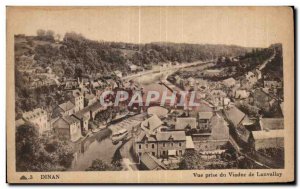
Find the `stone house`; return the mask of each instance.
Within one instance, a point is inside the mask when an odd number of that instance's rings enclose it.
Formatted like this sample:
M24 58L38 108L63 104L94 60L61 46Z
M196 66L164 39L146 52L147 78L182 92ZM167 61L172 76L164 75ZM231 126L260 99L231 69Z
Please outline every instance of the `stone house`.
M209 123L209 125L210 131L205 133L200 133L192 135L192 137L194 144L194 149L198 151L211 151L219 149L229 141L229 132L228 123L224 120L225 119L217 114L215 114L210 118Z
M71 114L75 113L75 106L71 101L67 101L67 102L60 104L55 108L54 109L52 115L53 118L62 116L73 115Z
M261 118L259 122L260 124L261 130L277 130L284 129L284 118Z
M210 130L210 121L213 116L213 112L199 112L198 115L198 124L197 129L199 129L201 131L205 131Z
M225 115L227 118L232 124L233 128L238 136L238 139L244 144L248 144L250 135L250 131L245 127L250 124L251 124L251 122L247 115L245 114L235 106L231 105L233 106L227 106L224 110Z
M250 139L250 143L253 149L257 151L258 150L262 149L275 148L284 148L284 130L282 129L278 130L273 130L265 131L267 130L257 131L252 131L252 136Z
M184 154L186 146L186 136L184 131L177 131L159 132L154 135L147 134L147 133L143 131L135 138L134 145L134 150L137 155L137 156L141 157L144 153L148 153L158 158L167 158L170 156L181 156Z
M77 89L72 91L72 96L71 101L75 106L74 108L75 112L79 112L78 111L83 109L84 107L84 97L82 93Z
M65 117L61 117L54 122L53 124L53 128L54 132L57 136L65 138L73 142L74 142L80 139L82 136L80 122L81 121L72 116L63 116Z
M157 132L158 128L162 126L163 123L159 117L155 114L153 116L145 120L141 123L141 128L146 132L149 134L155 134Z
M23 119L31 123L35 126L36 126L40 135L44 134L46 131L50 131L51 129L51 127L48 121L48 116L46 111L40 108L38 108L31 111L25 112L23 114Z
M91 115L90 117L90 112L85 109L84 109L82 110L81 110L72 115L74 117L80 121L81 128L81 132L84 133L86 133L88 130L88 125Z
M197 122L196 118L190 117L184 117L180 118L176 118L175 129L175 130L180 131L185 131L193 129L196 129L197 127Z

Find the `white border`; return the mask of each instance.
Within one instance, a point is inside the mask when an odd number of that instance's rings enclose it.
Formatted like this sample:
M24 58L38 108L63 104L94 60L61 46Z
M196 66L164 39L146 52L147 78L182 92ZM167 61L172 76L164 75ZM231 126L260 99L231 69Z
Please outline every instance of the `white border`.
M6 124L5 122L6 118L6 113L5 109L6 105L6 80L5 82L6 74L6 6L78 6L134 6L162 6L166 5L177 6L190 6L194 5L203 6L274 6L287 5L294 6L299 9L300 5L300 1L294 0L275 0L277 1L271 0L215 0L161 0L157 1L153 0L125 0L105 0L107 1L99 0L92 0L88 1L78 0L51 0L47 1L35 0L0 0L0 34L1 32L0 39L1 43L0 48L0 57L1 61L0 66L0 113L1 130L0 135L0 167L2 168L0 172L0 188L6 188L11 187L6 182L6 144L6 134L5 130ZM31 186L19 186L18 188L33 187ZM299 19L296 19L297 23L294 23L296 27L299 23ZM300 114L298 111L296 117L300 118ZM66 186L55 186L58 189ZM299 46L295 55L299 54ZM36 186L41 188L45 188L48 186ZM99 186L104 188L108 188L110 186ZM245 185L243 186L247 188L251 186ZM207 188L210 186L199 186L202 187ZM298 136L299 136L300 129L298 128ZM173 186L168 186L167 188L173 188ZM127 189L133 186L126 186ZM297 37L297 44L299 40L299 37ZM256 189L261 187L256 185ZM300 34L298 30L296 35ZM299 65L297 71L299 74ZM299 89L299 81L297 87ZM299 144L297 150L299 152ZM297 164L299 169L299 161ZM77 187L75 186L68 186L71 187ZM119 186L113 186L114 188ZM231 185L226 187L232 187ZM297 107L299 104L298 100ZM275 187L273 186L267 186L270 187ZM297 143L297 137L296 138L295 137Z

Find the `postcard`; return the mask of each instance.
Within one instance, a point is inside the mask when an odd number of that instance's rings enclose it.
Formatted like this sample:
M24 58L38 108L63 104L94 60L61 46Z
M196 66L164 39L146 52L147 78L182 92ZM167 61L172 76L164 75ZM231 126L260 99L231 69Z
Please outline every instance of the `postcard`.
M33 7L7 6L7 97L6 101L7 163L7 182L12 184L19 183L85 183L112 184L116 183L147 184L187 183L191 184L214 183L289 183L294 181L294 135L294 11L292 7L117 7Z

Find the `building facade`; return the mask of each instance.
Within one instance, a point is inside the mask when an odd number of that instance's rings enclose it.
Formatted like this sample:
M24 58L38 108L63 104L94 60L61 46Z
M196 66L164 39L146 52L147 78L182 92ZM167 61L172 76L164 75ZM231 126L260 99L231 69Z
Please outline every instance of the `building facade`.
M149 135L144 132L142 132L135 138L134 147L135 152L137 156L141 157L144 153L148 153L155 157L160 158L167 158L171 156L175 156L179 157L183 155L185 151L186 145L186 136L184 131L172 131L168 132L159 132L154 135Z
M51 129L50 124L48 122L48 116L46 111L40 108L38 108L31 111L30 111L23 113L23 116L24 120L28 121L38 128L39 134L41 135L47 131L50 131Z

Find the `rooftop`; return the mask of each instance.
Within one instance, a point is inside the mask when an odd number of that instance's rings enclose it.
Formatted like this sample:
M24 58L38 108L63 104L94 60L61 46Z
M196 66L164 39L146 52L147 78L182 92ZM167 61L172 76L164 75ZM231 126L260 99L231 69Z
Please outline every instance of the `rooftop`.
M225 114L229 120L233 123L235 127L237 127L245 117L246 115L240 110L235 106L232 106L224 109Z
M213 115L213 112L199 112L198 115L199 115L199 119L211 119Z
M165 165L156 158L148 153L144 153L141 157L141 162L148 168L146 169L153 170L158 168L162 169L166 169Z
M26 119L31 119L44 115L46 115L46 111L40 108L37 108L31 111L25 112L23 114L23 118Z
M197 124L196 119L196 118L191 117L187 117L185 118L178 118L176 119L175 130L185 130L189 125L190 129L195 129Z
M59 105L58 106L64 111L68 111L74 108L76 106L70 101L68 101Z
M154 107L149 107L147 110L148 115L157 115L159 117L164 117L168 114L168 110L162 107L158 106L152 106Z
M66 116L62 117L58 119L53 123L53 127L56 128L68 129L70 126L71 125L75 123L80 123L80 121L74 117L72 116Z
M275 138L284 138L284 130L282 129L280 130L274 130L264 131L266 130L260 131L252 131L253 137L256 140L266 139Z
M184 141L186 140L186 136L184 131L171 131L167 132L161 132L156 134L156 137L157 141L168 141L172 139L174 141Z
M151 132L152 132L156 129L163 124L163 123L157 115L153 115L153 116L147 119L141 123L141 126L147 129Z
M191 136L186 136L186 149L194 149L195 148L194 143Z
M284 119L282 118L263 118L260 120L260 124L262 128L262 130L275 130L284 129Z

